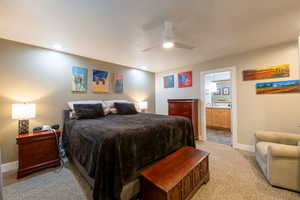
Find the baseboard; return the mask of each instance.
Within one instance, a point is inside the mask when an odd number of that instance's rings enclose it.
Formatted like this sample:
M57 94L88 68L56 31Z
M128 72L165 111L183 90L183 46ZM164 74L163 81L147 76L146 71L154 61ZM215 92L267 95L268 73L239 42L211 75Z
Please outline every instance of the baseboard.
M247 145L238 143L234 145L234 148L242 150L251 152L255 152L255 147L252 145Z
M18 161L14 161L14 162L5 163L1 165L1 172L3 173L15 170L19 169L18 168Z

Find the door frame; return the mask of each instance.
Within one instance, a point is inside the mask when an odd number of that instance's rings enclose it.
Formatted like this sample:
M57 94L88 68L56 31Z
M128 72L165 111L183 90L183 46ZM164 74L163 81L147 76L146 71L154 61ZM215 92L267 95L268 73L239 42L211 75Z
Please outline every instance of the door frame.
M206 141L207 139L206 126L206 114L205 95L205 75L208 74L229 71L231 72L231 87L232 85L231 91L232 97L231 118L231 124L232 140L232 144L233 148L237 148L237 82L236 78L237 72L236 67L228 67L226 68L219 68L200 72L200 99L202 103L201 104L201 112L200 110L201 116L201 121L200 119L201 125L201 132L202 140Z

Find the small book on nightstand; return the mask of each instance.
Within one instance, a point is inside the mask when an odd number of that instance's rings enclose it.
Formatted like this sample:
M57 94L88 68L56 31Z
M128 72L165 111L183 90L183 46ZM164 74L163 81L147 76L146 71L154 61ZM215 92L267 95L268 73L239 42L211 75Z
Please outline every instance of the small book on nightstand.
M59 138L61 134L60 130L56 130L56 134L50 131L38 132L18 135L16 139L18 145L19 161L19 166L17 176L17 178L22 178L34 172L50 167L56 167L60 166L60 161L58 145Z

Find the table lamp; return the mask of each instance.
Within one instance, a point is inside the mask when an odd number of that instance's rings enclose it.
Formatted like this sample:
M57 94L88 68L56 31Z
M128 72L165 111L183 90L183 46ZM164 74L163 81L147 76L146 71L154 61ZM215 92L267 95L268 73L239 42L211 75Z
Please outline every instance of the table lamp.
M24 134L29 132L29 119L31 119L35 117L36 110L35 107L36 107L35 104L29 104L23 103L25 104L12 104L12 119L15 119L19 120L18 126L19 130L19 134Z
M142 112L146 112L146 111L148 108L148 102L147 101L143 101L139 103L139 107L141 111Z

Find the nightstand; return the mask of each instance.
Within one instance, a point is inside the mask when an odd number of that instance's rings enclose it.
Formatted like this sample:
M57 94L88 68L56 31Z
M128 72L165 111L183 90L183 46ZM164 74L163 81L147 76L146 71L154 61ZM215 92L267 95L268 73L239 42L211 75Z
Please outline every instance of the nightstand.
M55 167L60 166L59 151L57 147L57 143L55 134L49 131L40 132L24 134L17 136L16 141L17 139L19 158L19 170L18 168L17 179L22 178L33 172L50 167ZM59 139L61 133L59 130L55 130Z

